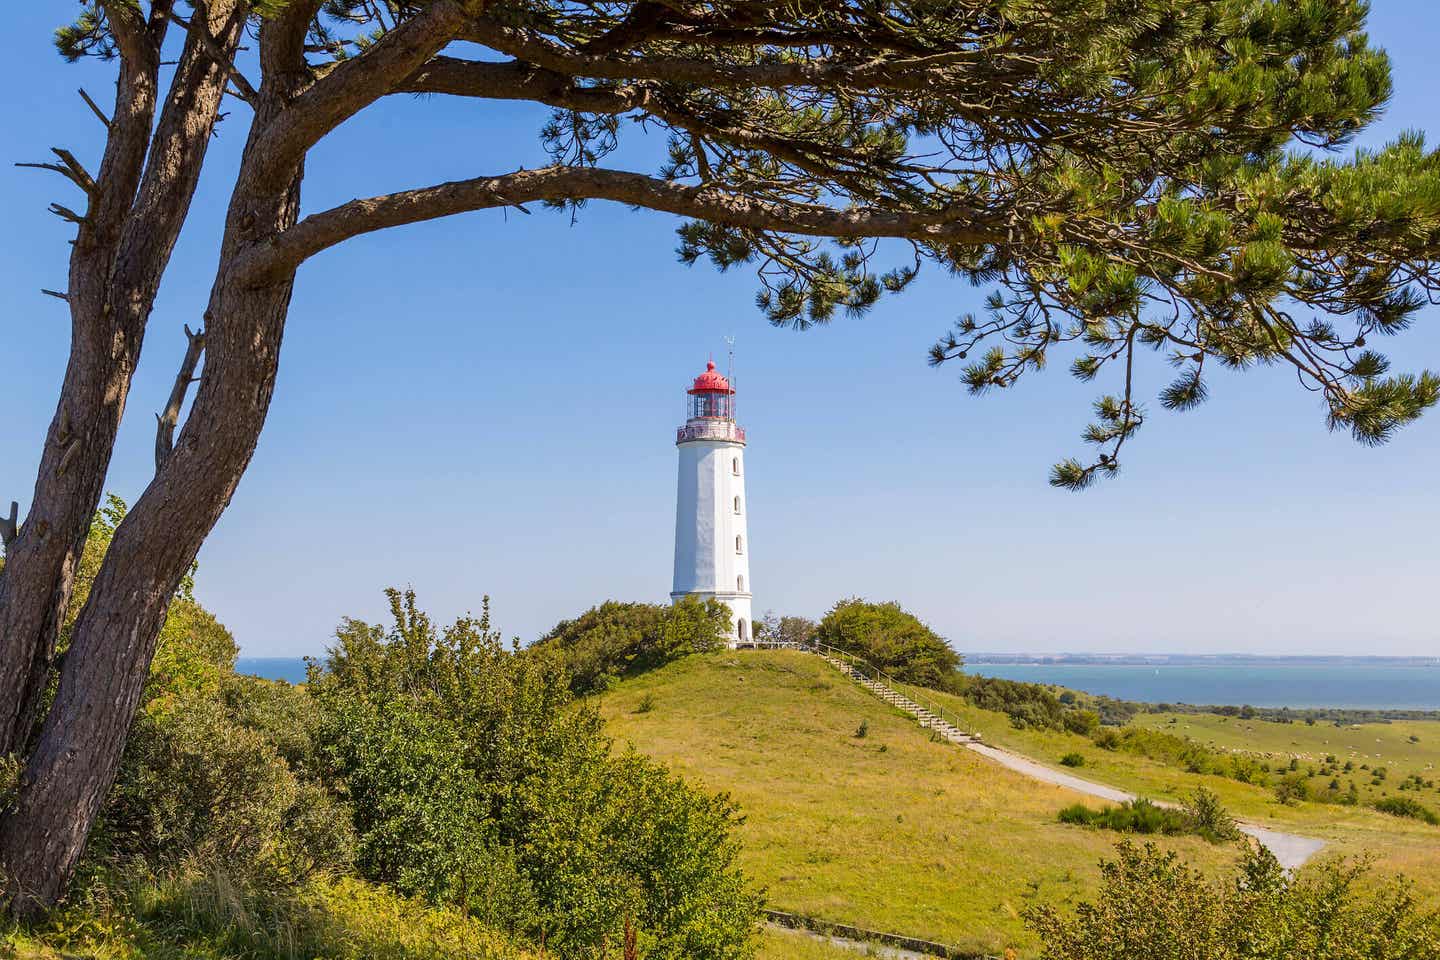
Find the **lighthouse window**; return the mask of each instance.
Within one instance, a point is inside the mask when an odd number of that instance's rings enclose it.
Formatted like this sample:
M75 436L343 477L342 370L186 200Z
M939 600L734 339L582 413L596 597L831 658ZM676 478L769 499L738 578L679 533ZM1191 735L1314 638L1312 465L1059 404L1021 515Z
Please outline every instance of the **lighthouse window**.
M748 640L747 628L747 624L744 619L740 619L737 624L738 630L738 637L739 641L744 642Z
M740 466L739 462L738 457L732 459L732 470L733 474L738 476L740 473Z
M738 554L743 552L743 537L738 535L737 535L735 543L736 543L736 553Z
M734 511L737 515L741 513L741 500L738 496L734 498Z
M737 577L737 591L744 593L744 579L743 575Z

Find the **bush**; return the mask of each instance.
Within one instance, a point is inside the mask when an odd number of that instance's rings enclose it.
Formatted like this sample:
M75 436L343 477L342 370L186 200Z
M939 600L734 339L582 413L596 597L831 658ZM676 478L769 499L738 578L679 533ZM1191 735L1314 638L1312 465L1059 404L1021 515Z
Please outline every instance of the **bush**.
M723 647L732 625L730 608L712 598L704 602L688 596L673 605L607 602L572 620L562 621L530 649L539 654L557 655L569 675L572 692L582 695L603 691L620 678L648 671L690 654L710 651Z
M1083 767L1086 762L1085 757L1081 754L1077 752L1070 752L1063 756L1060 760L1061 765L1068 767L1075 768Z
M1201 785L1184 805L1183 812L1189 823L1190 831L1199 835L1213 843L1238 840L1242 835L1235 820L1222 805L1217 794Z
M347 620L323 666L313 666L308 686L323 711L320 737L332 782L346 790L353 804L358 841L357 864L364 876L477 917L489 925L543 940L561 956L597 957L622 938L627 917L633 918L646 957L724 960L748 956L750 933L761 903L737 865L736 808L728 798L697 791L652 762L633 755L613 756L596 711L570 701L570 677L552 657L507 651L490 627L488 611L437 631L408 594L389 591L394 625L388 629Z
M1310 799L1309 787L1305 777L1301 774L1291 774L1284 777L1276 786L1274 792L1277 801L1284 805L1290 805Z
M1082 803L1063 808L1058 815L1060 822L1127 833L1175 835L1191 832L1187 819L1182 812L1160 807L1148 800L1142 798L1125 802L1118 806L1093 809Z
M1386 797L1376 801L1374 805L1377 810L1394 816L1417 819L1431 825L1440 825L1440 816L1433 811L1416 801L1407 797Z
M88 871L135 867L138 860L152 874L195 868L221 872L237 883L273 884L298 880L320 871L346 868L354 852L348 812L320 784L311 736L316 710L304 692L292 686L233 674L238 649L229 631L195 599L189 579L171 604L117 775L87 849ZM110 541L111 524L124 514L124 504L113 498L97 520L99 550ZM91 557L83 566L99 568Z
M1184 957L1212 960L1327 960L1362 956L1369 960L1413 960L1433 956L1440 939L1440 914L1425 911L1402 880L1384 886L1367 877L1364 867L1330 859L1291 876L1263 846L1249 851L1233 875L1217 880L1148 844L1142 849L1127 841L1118 844L1116 860L1103 864L1100 891L1094 901L1079 904L1071 914L1053 906L1034 906L1025 912L1026 925L1040 937L1047 960L1149 960Z
M818 641L863 658L899 681L934 688L951 688L962 662L960 656L924 623L895 603L874 603L856 599L838 601L819 623L816 633Z
M756 639L773 642L801 645L807 645L813 642L818 628L817 624L808 618L797 616L779 616L772 612L767 612L762 620L756 624Z

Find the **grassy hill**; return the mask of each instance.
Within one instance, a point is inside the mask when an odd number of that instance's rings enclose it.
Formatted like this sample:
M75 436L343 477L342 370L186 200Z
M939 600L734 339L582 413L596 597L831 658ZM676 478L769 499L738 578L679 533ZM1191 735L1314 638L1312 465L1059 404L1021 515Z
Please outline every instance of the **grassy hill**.
M1293 759L1313 792L1325 790L1333 779L1346 787L1354 781L1363 803L1393 795L1408 796L1440 812L1440 721L1402 721L1349 725L1289 723L1205 714L1148 714L1135 717L1135 724L1176 733L1218 750L1256 755L1281 766Z
M1086 758L1083 777L1158 799L1182 799L1202 783L1219 794L1232 813L1257 824L1326 839L1328 855L1372 856L1377 874L1402 873L1414 881L1419 895L1440 906L1440 827L1384 814L1367 807L1308 802L1288 806L1277 803L1273 789L1212 775L1199 775L1143 756L1099 749L1088 737L1053 731L1015 729L1004 714L976 709L961 698L927 692L961 717L963 727L981 733L985 740L1059 769L1058 758L1075 751ZM1415 798L1440 811L1434 790L1398 792L1398 782L1411 772L1429 768L1428 778L1436 776L1433 765L1440 743L1440 722L1373 724L1340 730L1332 726L1232 720L1210 715L1182 715L1171 725L1168 715L1139 715L1133 723L1153 728L1157 726L1221 748L1274 753L1275 759L1298 755L1319 761L1332 752L1343 765L1349 752L1367 741L1373 758L1355 763L1370 765L1390 763L1386 781L1390 794ZM1381 795L1377 787L1364 802Z
M1056 812L1083 797L1063 788L1039 784L948 743L934 741L912 721L850 683L817 658L802 653L743 651L693 657L621 684L600 703L612 734L701 783L734 794L748 817L743 829L745 866L768 890L773 908L925 938L998 955L1010 947L1029 954L1036 946L1021 922L1021 911L1033 903L1068 901L1091 892L1098 877L1097 862L1111 851L1115 835L1057 823ZM1214 867L1234 861L1236 850L1188 837L1161 841L1197 864ZM802 947L794 939L766 944L767 956L794 956ZM817 957L834 955L831 948L806 944L802 950Z

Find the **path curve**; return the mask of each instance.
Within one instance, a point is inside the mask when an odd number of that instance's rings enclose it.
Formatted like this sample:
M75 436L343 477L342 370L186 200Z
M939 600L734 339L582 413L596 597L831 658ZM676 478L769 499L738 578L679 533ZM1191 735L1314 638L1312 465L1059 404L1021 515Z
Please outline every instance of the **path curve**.
M984 743L967 739L960 744L1020 774L1118 804L1138 799L1137 795L1053 769L1028 758ZM1255 839L1269 850L1286 870L1293 871L1301 867L1325 847L1325 842L1321 839L1286 833L1240 821L1236 823L1241 832ZM1155 801L1157 805L1174 808L1179 805L1164 801Z

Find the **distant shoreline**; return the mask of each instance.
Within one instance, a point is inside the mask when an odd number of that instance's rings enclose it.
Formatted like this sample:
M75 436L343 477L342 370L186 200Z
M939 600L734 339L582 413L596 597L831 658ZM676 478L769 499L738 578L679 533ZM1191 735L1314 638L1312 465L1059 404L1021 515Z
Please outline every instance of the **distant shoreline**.
M1347 656L1307 655L1209 654L1080 654L1076 653L1030 654L970 652L962 654L966 663L997 665L1095 666L1253 666L1264 667L1291 666L1440 667L1440 656Z

